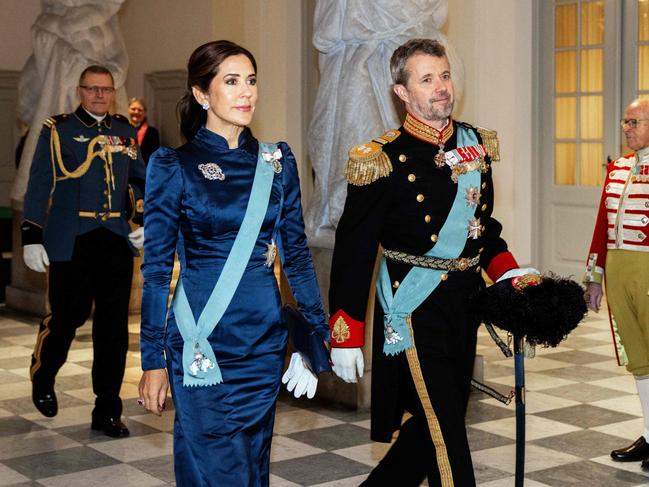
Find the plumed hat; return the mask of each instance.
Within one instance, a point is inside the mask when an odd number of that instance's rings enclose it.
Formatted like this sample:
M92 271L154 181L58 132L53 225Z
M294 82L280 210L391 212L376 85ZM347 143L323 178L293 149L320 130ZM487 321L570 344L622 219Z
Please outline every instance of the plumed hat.
M481 319L485 324L492 324L517 336L525 336L530 344L555 347L584 319L587 309L583 288L574 281L554 275L546 275L526 274L496 283L482 292L479 301L479 311Z

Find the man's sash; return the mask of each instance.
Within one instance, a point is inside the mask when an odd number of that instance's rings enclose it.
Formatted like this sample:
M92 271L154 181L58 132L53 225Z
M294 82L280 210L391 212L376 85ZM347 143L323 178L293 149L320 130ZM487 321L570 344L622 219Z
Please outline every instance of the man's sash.
M259 143L258 159L252 187L246 211L240 228L222 271L208 300L196 324L196 322L183 287L182 278L179 278L172 302L175 318L184 341L182 363L184 373L183 386L206 386L222 383L222 375L213 350L207 339L225 313L234 295L249 261L267 211L274 175L273 166L264 160L263 153L273 154L277 148L274 144Z
M388 355L394 355L413 347L413 340L407 322L414 311L438 286L445 271L414 266L403 280L393 297L390 278L385 257L382 257L377 282L378 297L384 311L384 330L385 334L384 353ZM425 256L446 259L455 259L460 255L466 244L469 221L474 217L475 205L469 203L465 197L469 188L480 188L480 171L474 170L458 176L457 191L452 207L444 224L439 233L436 245L427 252ZM468 128L458 125L457 130L458 148L478 145L478 140L474 133Z

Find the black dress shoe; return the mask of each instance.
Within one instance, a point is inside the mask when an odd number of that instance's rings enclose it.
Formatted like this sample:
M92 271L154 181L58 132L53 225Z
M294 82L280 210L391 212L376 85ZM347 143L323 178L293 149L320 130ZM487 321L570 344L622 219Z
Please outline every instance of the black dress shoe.
M91 425L91 429L101 431L107 436L117 438L129 436L130 432L124 423L118 418L106 418L104 419L93 419Z
M58 402L53 387L45 387L32 383L32 399L35 406L40 413L47 417L54 417L58 411Z
M612 451L611 454L612 459L616 461L626 462L635 461L643 461L643 468L644 466L644 461L649 455L649 445L643 436L641 436L632 444L624 448Z

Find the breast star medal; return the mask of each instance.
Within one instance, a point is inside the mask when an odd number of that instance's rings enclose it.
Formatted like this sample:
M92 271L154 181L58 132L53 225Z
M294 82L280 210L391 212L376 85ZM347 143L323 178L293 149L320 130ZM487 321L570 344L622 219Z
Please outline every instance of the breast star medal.
M482 229L479 218L473 218L469 220L469 224L467 228L468 232L468 237L475 240L479 238L482 233Z

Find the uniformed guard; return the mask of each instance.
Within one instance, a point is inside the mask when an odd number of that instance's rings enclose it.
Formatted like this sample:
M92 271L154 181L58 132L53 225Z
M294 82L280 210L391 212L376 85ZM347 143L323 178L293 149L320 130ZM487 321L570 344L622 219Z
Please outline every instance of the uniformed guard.
M609 163L592 239L584 281L587 285L588 307L594 311L599 311L603 294L602 285L605 275L607 296L618 364L624 365L634 377L643 411L644 428L641 436L629 446L611 451L611 457L617 461L642 461L641 468L649 471L649 300L648 296L649 282L649 100L637 99L626 108L621 124L627 144L634 152Z
M374 441L390 442L394 431L400 428L399 438L362 485L417 486L427 477L430 485L469 487L475 484L464 420L469 395L479 322L473 299L485 285L480 271L483 267L493 280L531 272L519 268L501 235L501 225L491 216L494 202L491 163L499 159L497 133L450 119L454 101L454 88L444 46L430 39L414 39L399 47L392 56L390 64L395 94L405 103L407 115L401 127L351 149L346 175L349 183L345 208L337 228L332 268L330 294L332 360L336 374L350 383L363 373L364 322L377 249L382 248L377 285L378 303L374 318L371 437ZM401 425L404 409L414 415Z
M80 77L77 93L81 103L74 113L55 116L47 119L41 132L30 171L30 177L24 201L24 220L21 226L24 262L31 270L44 273L49 265L49 299L51 312L41 323L31 364L32 396L36 408L47 417L56 416L58 408L54 387L56 374L65 361L77 328L83 325L90 315L94 303L93 328L92 332L94 357L92 369L93 389L96 396L95 407L92 413L92 428L113 437L127 436L129 432L121 420L122 405L119 393L124 373L128 341L128 310L134 258L143 242L143 228L132 231L128 220L140 223L143 209L144 165L137 146L135 130L124 117L107 113L114 99L114 79L106 67L93 65L85 69Z

